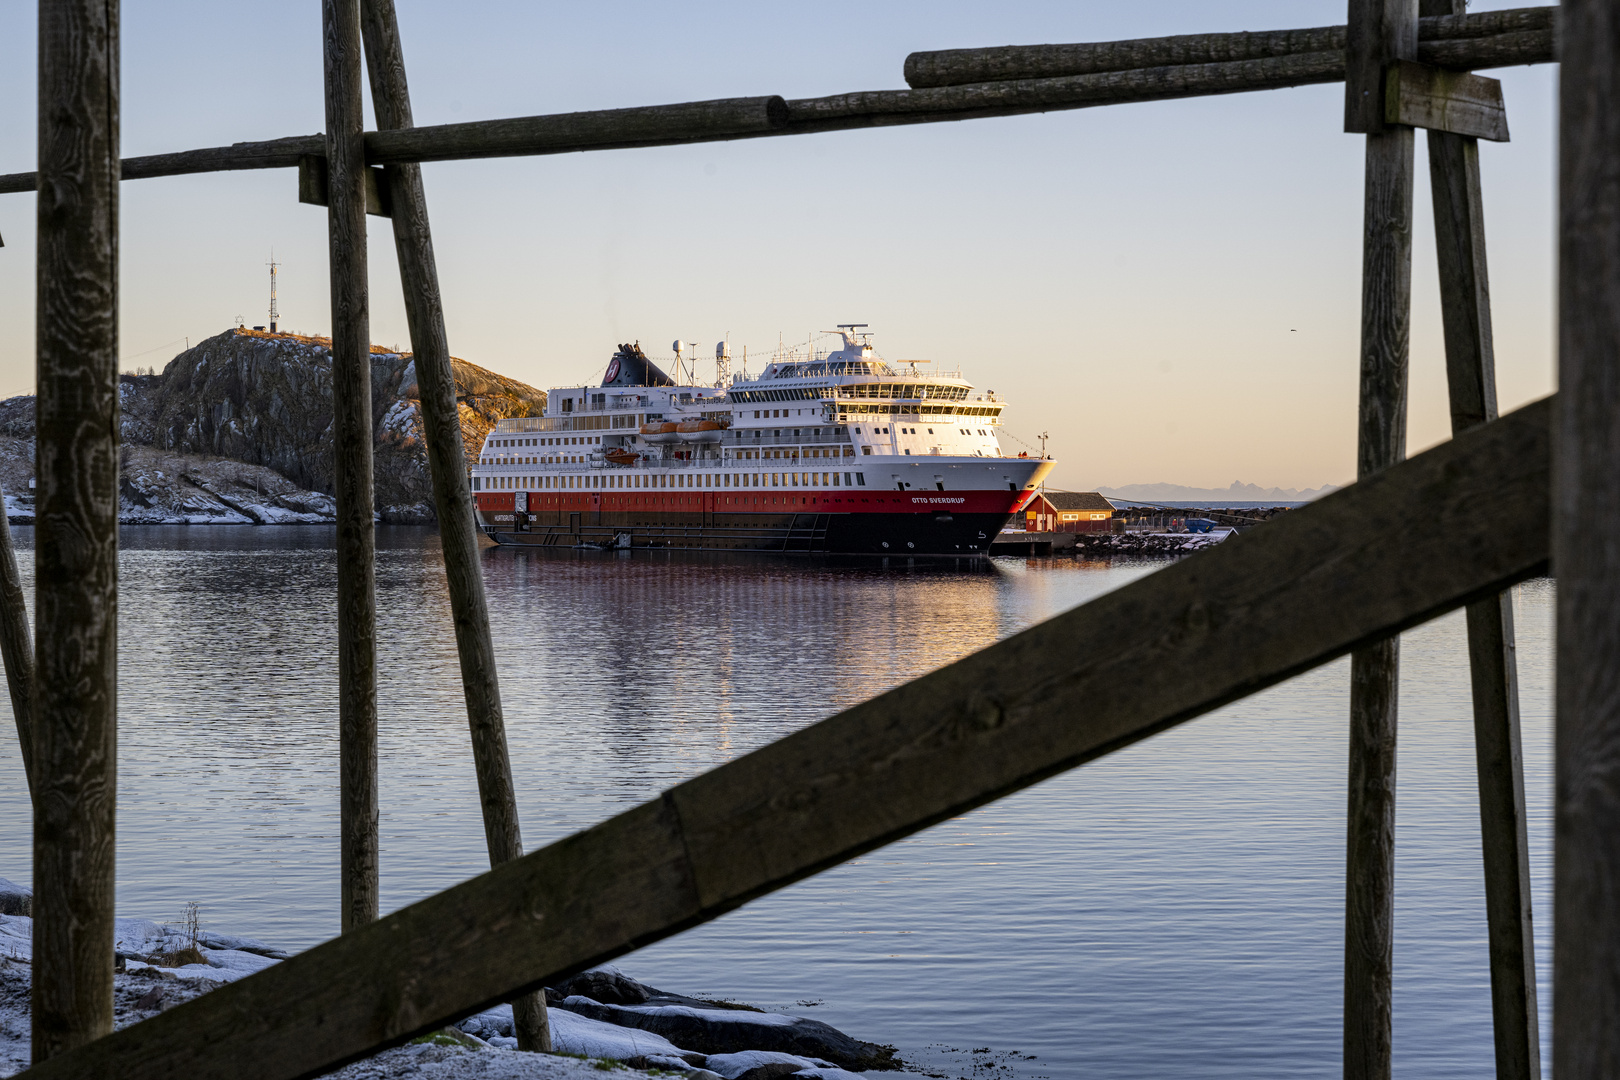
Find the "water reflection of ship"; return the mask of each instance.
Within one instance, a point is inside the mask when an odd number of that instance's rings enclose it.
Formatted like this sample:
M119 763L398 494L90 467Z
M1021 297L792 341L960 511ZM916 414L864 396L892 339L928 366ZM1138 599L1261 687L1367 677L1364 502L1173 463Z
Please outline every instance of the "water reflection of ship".
M591 686L594 737L569 751L607 755L621 762L638 791L686 779L680 772L659 773L657 785L640 771L651 761L712 760L715 754L741 753L987 646L1021 622L1017 594L1006 589L1005 574L988 559L919 560L891 559L886 570L870 559L818 561L808 568L801 560L685 550L622 560L572 549L513 548L490 553L484 564L488 585L514 624L557 626L557 635L524 635L521 667L539 671L571 670ZM548 715L549 684L540 684L512 702L513 714ZM658 611L671 629L665 634L647 634L647 611ZM816 684L818 694L782 693L782 681ZM700 567L724 567L725 573L693 573Z
M553 388L544 416L500 421L487 440L472 476L481 527L497 543L519 545L747 550L798 553L983 556L1008 518L1023 507L1053 465L1046 458L1003 455L997 436L1005 404L991 392L977 395L959 372L918 373L916 360L893 365L877 355L862 323L840 326L838 350L780 350L760 375L728 377L729 359L721 345L717 385L677 384L635 344L620 345L598 386Z

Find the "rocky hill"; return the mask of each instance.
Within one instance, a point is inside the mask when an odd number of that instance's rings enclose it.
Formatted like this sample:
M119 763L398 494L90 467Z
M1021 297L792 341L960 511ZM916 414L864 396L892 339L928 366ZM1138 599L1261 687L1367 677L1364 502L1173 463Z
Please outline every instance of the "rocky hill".
M124 521L330 521L333 490L332 371L329 339L238 328L208 339L177 356L158 374L121 376L122 413L121 514ZM434 520L415 367L410 355L373 346L371 360L376 506L385 522L424 523ZM465 453L470 464L491 427L500 419L543 412L545 392L458 359L453 361ZM13 521L31 518L28 481L33 477L34 397L25 395L0 402L0 475Z

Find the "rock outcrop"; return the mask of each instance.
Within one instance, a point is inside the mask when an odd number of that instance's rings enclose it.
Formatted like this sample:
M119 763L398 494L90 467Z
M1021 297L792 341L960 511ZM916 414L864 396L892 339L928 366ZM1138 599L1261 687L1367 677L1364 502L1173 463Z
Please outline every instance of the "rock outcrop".
M332 366L330 339L236 328L206 340L175 357L160 374L121 376L121 426L125 451L121 481L124 517L129 523L160 520L226 520L232 512L246 522L330 520L333 487ZM371 370L376 507L385 522L424 523L434 520L415 365L410 355L372 346ZM465 453L470 464L490 429L501 419L539 414L545 407L545 392L458 359L453 361ZM12 507L26 516L27 482L32 476L33 398L27 395L0 402L0 476ZM263 469L261 474L220 463Z

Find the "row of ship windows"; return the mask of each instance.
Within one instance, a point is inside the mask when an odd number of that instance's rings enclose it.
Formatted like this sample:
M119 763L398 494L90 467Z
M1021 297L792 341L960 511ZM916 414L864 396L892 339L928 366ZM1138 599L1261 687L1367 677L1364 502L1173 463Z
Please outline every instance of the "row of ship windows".
M499 440L489 445L503 447L528 446L594 445L601 445L601 437L565 437L567 438ZM480 464L501 464L492 456L486 456L481 460Z
M507 477L473 477L474 490L487 491L646 489L689 488L711 489L720 488L774 488L867 486L863 472L793 472L780 473L627 474L621 473L582 475Z
M739 403L808 400L820 398L853 398L915 400L929 399L955 401L965 400L969 391L967 387L942 386L923 384L848 384L835 387L827 386L764 390L731 390L727 395L728 400Z
M490 443L491 447L536 446L585 445L596 445L601 443L601 437L560 437L554 438L511 439L497 440Z

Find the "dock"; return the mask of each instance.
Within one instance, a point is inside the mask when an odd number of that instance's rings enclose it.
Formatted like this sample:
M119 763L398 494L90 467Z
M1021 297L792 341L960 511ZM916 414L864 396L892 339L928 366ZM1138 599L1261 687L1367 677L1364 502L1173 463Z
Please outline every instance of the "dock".
M1069 553L1075 549L1078 534L1071 532L1031 532L1011 529L1000 532L991 543L989 550L990 556L1005 556L1018 555L1039 556Z

